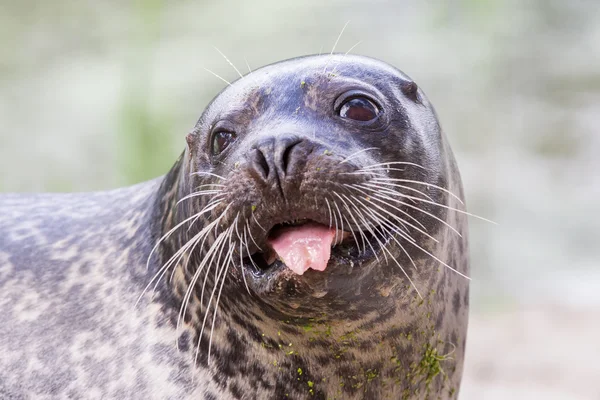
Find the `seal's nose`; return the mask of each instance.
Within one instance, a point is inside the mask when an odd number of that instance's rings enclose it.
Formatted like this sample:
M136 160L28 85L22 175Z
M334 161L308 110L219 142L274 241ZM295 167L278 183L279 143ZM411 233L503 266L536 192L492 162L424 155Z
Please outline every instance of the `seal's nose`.
M254 145L249 156L251 166L257 174L259 176L266 181L271 181L272 184L281 186L288 176L294 175L297 171L304 163L307 148L303 139L293 136L283 136L281 137L275 137L263 138Z

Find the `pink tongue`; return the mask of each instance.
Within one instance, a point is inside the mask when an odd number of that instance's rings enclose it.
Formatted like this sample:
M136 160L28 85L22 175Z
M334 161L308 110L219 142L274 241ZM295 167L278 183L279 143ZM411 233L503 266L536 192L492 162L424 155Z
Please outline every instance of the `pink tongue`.
M295 273L302 276L306 270L311 269L321 271L325 270L330 257L331 247L335 234L335 230L315 223L310 223L299 226L281 228L277 233L277 236L268 240L269 243L282 261Z

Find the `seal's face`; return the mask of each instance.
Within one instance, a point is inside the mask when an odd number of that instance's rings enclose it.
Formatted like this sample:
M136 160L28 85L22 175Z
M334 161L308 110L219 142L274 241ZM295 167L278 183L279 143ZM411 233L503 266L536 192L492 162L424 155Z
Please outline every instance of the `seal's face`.
M251 73L228 87L210 104L189 138L189 171L195 173L187 192L197 194L194 212L204 212L210 216L206 224L197 228L198 232L214 230L217 234L203 258L215 263L227 263L239 289L248 290L280 311L314 311L343 312L381 307L381 296L369 296L370 292L407 284L411 291L415 248L421 248L423 257L427 257L427 246L443 222L444 209L434 207L446 193L432 188L446 188L442 143L435 113L422 93L408 77L384 63L357 56L326 56L305 57L268 66Z

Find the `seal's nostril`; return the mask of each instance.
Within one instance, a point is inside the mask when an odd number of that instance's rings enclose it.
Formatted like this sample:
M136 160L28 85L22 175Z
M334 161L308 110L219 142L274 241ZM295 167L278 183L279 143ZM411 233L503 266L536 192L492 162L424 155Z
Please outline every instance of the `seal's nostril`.
M262 170L264 179L265 179L269 176L270 170L269 164L265 155L262 151L258 150L257 153L258 153L257 162L259 166Z
M281 164L281 168L282 172L286 175L290 173L289 169L292 165L294 161L293 158L293 148L299 144L302 141L299 140L292 142L287 146L283 152L281 160L282 166Z
M269 175L270 169L269 163L262 149L254 149L252 152L252 161L253 169L265 180L267 180Z

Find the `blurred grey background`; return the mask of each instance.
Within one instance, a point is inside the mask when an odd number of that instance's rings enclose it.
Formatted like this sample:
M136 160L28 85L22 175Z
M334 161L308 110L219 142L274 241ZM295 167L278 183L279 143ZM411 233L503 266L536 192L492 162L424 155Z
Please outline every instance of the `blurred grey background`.
M148 1L0 0L0 191L80 191L110 189L165 174L184 147L184 138L208 103L225 84L203 69L207 68L232 81L237 74L212 46L224 52L240 70L258 66L296 56L330 51L345 22L350 21L335 50L344 52L359 42L352 52L378 58L393 64L415 79L434 103L461 167L470 211L498 222L498 227L471 219L472 307L466 370L460 399L600 399L600 273L599 218L600 185L600 1L594 0L441 0L247 1Z

